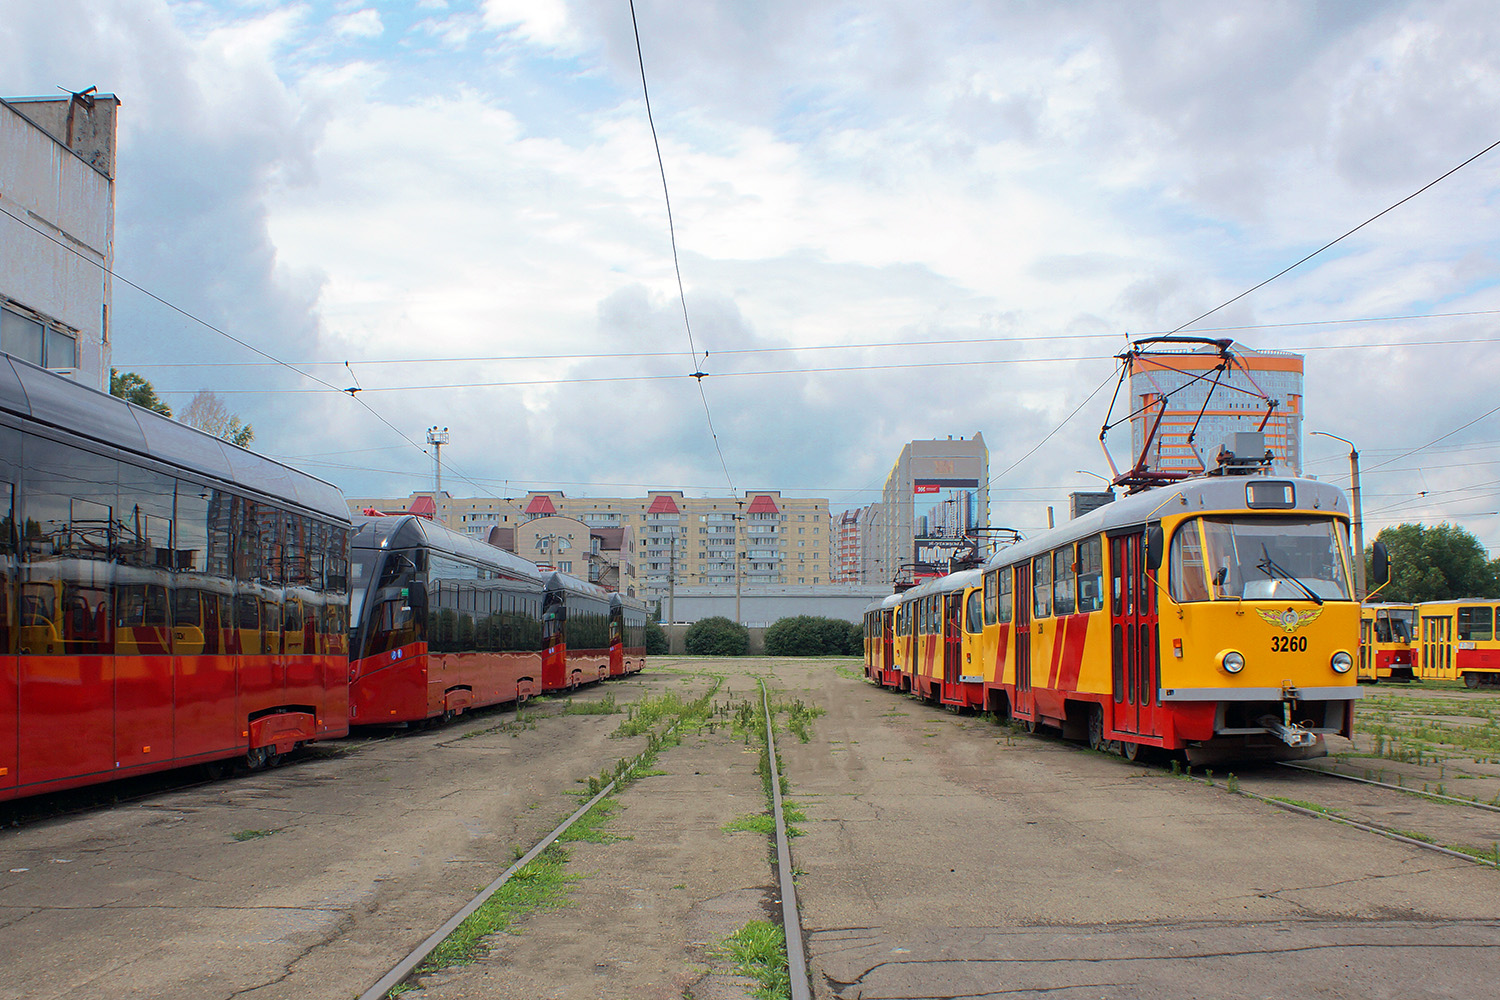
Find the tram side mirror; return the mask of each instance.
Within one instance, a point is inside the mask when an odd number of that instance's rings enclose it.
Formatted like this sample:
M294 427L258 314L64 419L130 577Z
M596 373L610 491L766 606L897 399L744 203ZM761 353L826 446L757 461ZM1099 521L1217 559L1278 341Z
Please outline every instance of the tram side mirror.
M1388 582L1390 569L1388 549L1384 543L1377 540L1372 544L1371 577L1369 582L1375 586L1383 585Z
M1147 528L1144 539L1145 555L1145 563L1152 572L1159 571L1162 562L1164 543L1164 534L1160 524L1153 524Z
M412 580L406 589L407 606L411 609L413 616L419 620L425 620L428 612L428 595L426 585L422 581Z

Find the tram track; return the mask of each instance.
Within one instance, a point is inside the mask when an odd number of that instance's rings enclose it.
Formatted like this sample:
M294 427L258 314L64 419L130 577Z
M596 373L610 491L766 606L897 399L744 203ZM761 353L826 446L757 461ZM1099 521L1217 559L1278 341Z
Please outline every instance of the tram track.
M1500 813L1500 806L1402 785L1397 785L1361 777L1290 762L1278 762L1279 766L1300 771L1318 774L1328 777L1387 789L1431 800L1454 804L1496 813Z
M505 871L476 894L471 900L389 970L375 983L359 996L359 1000L383 1000L394 989L407 980L439 946L501 889L602 801L612 795L620 782L634 772L642 763L655 755L655 749L648 749L631 760L630 765L534 845ZM662 738L668 737L680 726L678 721L664 731Z
M424 972L424 963L474 914L537 859L604 800L617 793L639 768L654 761L660 747L672 745L672 738L685 722L679 718L652 740L652 746L629 761L627 767L543 837L509 867L358 996L360 1000L383 1000ZM768 809L774 820L773 847L778 884L776 896L785 937L791 1000L811 1000L811 989L795 882L796 871L790 848L790 836L782 790L784 773L776 747L774 711L764 680L759 682L763 733L769 770L767 783Z

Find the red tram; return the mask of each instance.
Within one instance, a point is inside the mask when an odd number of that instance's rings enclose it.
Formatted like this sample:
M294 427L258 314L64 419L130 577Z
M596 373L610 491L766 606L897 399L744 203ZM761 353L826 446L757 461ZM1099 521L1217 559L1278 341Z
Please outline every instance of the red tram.
M546 580L543 613L544 643L543 690L549 692L573 688L605 679L611 675L611 638L612 594L602 588L561 572L553 572ZM644 623L642 623L641 648L644 656Z
M358 518L353 539L353 647L348 664L351 725L415 724L449 718L473 708L521 700L544 692L544 650L548 650L543 621L545 581L538 567L522 558L417 516Z
M646 652L645 634L648 617L646 605L634 599L614 592L610 597L609 635L610 639L609 674L613 678L639 672L644 668Z
M264 766L303 742L347 734L346 650L349 518L338 489L154 413L9 357L0 356L0 800L38 794L191 764L242 759L251 767Z

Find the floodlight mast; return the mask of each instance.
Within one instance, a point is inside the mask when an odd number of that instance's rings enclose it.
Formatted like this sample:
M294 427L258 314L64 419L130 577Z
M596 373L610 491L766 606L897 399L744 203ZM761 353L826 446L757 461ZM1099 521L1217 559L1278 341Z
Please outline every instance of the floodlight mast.
M436 503L441 494L441 447L449 442L451 436L447 427L439 428L435 426L428 429L426 442L434 447L434 502Z

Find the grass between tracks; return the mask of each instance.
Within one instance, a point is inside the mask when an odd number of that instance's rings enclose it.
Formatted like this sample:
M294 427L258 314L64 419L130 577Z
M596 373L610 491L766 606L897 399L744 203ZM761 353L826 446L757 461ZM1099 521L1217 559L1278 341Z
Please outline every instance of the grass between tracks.
M781 927L768 921L755 919L719 943L712 953L714 958L731 963L737 974L754 979L758 985L751 995L758 1000L789 1000L791 993L785 934Z
M647 735L647 749L632 761L621 758L612 770L606 767L599 776L577 779L589 789L576 794L590 798L613 779L616 783L610 795L600 800L533 860L514 874L425 959L412 975L416 977L472 963L488 954L487 936L507 930L526 914L568 906L571 887L584 877L566 872L570 854L564 844L577 842L606 843L616 839L605 827L619 806L613 797L638 778L655 772L651 768L661 750L680 744L684 732L704 727L713 708L712 696L723 679L715 676L715 687L701 698L686 702L674 692L625 706L626 719L611 736L617 738ZM398 997L418 987L408 981L389 990L387 997ZM621 710L597 712L587 714L615 714Z

